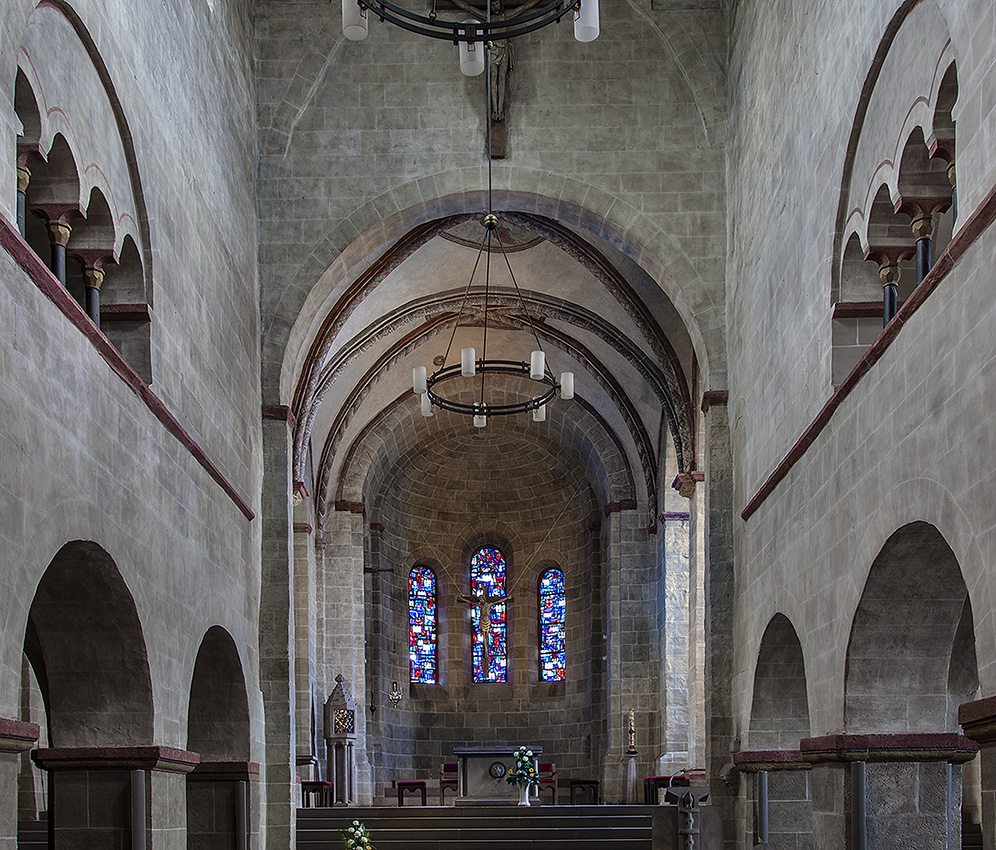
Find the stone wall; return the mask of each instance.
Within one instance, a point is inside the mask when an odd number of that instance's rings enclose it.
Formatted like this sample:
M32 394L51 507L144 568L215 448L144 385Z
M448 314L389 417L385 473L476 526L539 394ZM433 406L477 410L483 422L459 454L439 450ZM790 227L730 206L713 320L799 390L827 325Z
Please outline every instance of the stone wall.
M84 1L49 5L44 12L66 9L67 31L75 30L99 77L115 97L93 108L94 88L81 85L71 109L74 120L107 116L107 103L116 103L123 125L87 127L89 135L127 138L147 217L153 300L151 323L151 389L126 370L75 303L46 287L55 282L15 233L15 121L12 110L18 51L33 2L6 3L0 21L0 62L5 80L0 205L6 250L0 252L0 321L7 330L0 355L0 481L2 560L0 567L0 717L19 718L23 652L29 609L49 563L67 542L87 540L104 552L133 603L139 628L119 650L121 656L145 655L153 708L142 743L184 749L187 745L188 699L196 654L207 629L218 624L233 638L247 689L252 722L251 757L261 760L257 633L260 544L258 516L261 468L255 215L252 196L254 138L248 9L241 3L156 4ZM149 828L157 845L181 848L183 805L156 799ZM53 726L51 744L119 743L114 730L96 723L67 737ZM0 811L0 846L13 848L16 807ZM90 628L101 634L101 612L79 606L80 644ZM50 49L31 57L58 75L67 52ZM71 575L83 585L90 575L84 560ZM17 787L5 760L3 784ZM77 687L49 677L47 688ZM100 168L101 162L80 161L80 169ZM72 581L61 583L60 593L73 594ZM151 793L165 784L150 778Z
M990 512L996 481L985 459L992 452L990 348L996 320L989 291L996 244L984 200L993 188L996 163L989 140L994 128L994 11L990 3L941 4L939 16L950 32L959 81L956 121L959 212L952 244L959 245L955 263L849 394L839 400L827 424L806 442L783 478L736 523L738 568L733 702L737 732L748 729L761 635L775 613L784 613L800 636L813 735L844 729L849 638L873 563L893 533L916 520L928 524L950 548L969 592L983 693L992 688L994 633L981 619L994 609L988 555L993 545ZM730 171L730 314L731 407L740 513L830 397L831 293L834 264L841 262L835 235L850 145L863 126L893 134L892 148L902 150L901 127L887 128L862 113L891 40L908 15L912 27L930 3L863 6L849 2L739 3L734 7ZM874 674L864 684L876 693L877 709L861 718L865 729L915 729L928 715L904 707L920 698L913 672L926 661L905 661L907 628L920 617L899 613L909 593L933 603L929 566L911 548L889 609L897 625L876 648L881 672L894 667L906 687ZM942 779L940 767L915 765L877 768L869 780L869 811L886 813L902 787L899 813L911 819L928 816L933 830L944 813L935 796ZM824 768L813 772L814 847L842 846L847 811L842 767L833 776ZM943 685L959 615L955 599L944 627L928 630L945 655L933 664ZM896 86L881 93L887 101L911 102L925 93L905 88L917 75L882 76ZM900 819L888 827L881 818L869 827L891 829L893 842L918 833ZM930 731L941 732L950 711L941 692ZM897 62L938 64L938 56L905 51ZM907 794L912 775L927 783L920 798Z

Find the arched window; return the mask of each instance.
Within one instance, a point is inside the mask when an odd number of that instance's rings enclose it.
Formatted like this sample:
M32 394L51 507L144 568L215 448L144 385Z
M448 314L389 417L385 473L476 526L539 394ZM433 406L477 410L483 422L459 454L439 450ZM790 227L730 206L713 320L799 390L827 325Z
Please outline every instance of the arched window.
M540 680L548 682L562 681L566 680L566 606L564 573L560 569L550 568L542 574L539 581L539 640Z
M507 671L507 640L506 603L502 601L485 606L487 612L482 629L482 606L476 604L472 609L473 647L473 679L475 683L486 682L505 682ZM471 560L471 596L505 597L506 562L500 550L485 547L478 550Z
M436 578L433 570L427 567L416 567L411 570L409 577L409 627L410 681L416 683L435 684L437 680L437 617Z

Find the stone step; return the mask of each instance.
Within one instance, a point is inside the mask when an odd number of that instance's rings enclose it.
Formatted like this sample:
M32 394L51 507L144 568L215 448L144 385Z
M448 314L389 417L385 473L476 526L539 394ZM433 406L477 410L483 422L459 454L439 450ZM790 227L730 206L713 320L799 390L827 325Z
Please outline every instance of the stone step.
M19 821L17 832L17 850L48 850L48 824L46 820L38 821Z
M297 842L298 850L317 850L335 844L343 831L355 820L362 822L370 831L377 850L505 850L511 846L533 850L603 850L607 845L619 850L651 850L652 816L650 807L624 806L570 806L520 807L514 806L444 807L307 809L298 811Z
M973 822L971 818L964 810L962 814L961 844L962 850L982 850L984 845L983 840L983 832L981 826Z

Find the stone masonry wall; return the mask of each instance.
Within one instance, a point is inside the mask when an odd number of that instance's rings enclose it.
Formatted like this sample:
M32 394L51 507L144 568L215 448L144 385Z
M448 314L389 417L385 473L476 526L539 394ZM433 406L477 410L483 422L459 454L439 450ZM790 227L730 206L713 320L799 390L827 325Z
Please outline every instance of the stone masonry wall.
M601 659L594 657L593 610L599 607L600 583L590 523L598 517L590 486L570 460L528 443L519 436L490 430L454 436L439 444L425 443L403 456L381 487L370 519L383 525L378 566L394 571L370 577L368 589L378 582L376 594L367 593L368 664L377 660L379 668L368 671L378 710L370 724L369 752L381 787L394 779L437 775L439 762L452 761L453 745L484 743L540 744L563 778L588 775L599 759L596 720L601 710L599 694L592 691L592 671ZM506 591L514 597L508 604L508 683L473 685L470 661L470 609L455 599L469 592L469 558L482 545L497 546L507 557ZM412 565L426 563L436 569L440 603L439 684L408 687L407 618L407 577ZM566 573L568 679L563 683L539 683L537 583L541 571L554 564ZM393 680L400 682L405 698L396 710L385 698ZM376 636L381 658L371 659L369 646Z

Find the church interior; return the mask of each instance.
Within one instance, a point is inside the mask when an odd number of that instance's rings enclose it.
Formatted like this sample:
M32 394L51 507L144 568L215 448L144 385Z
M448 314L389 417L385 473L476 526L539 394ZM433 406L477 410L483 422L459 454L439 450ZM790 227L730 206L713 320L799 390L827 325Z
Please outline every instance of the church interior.
M339 827L362 811L381 850L595 847L813 850L996 849L996 580L996 415L996 3L985 0L6 0L0 17L0 621L0 850L281 850L340 846ZM443 842L433 824L473 814L506 828L505 843ZM573 812L594 831L529 841L525 833ZM507 773L522 746L540 771L533 803ZM400 805L418 829L390 839Z

